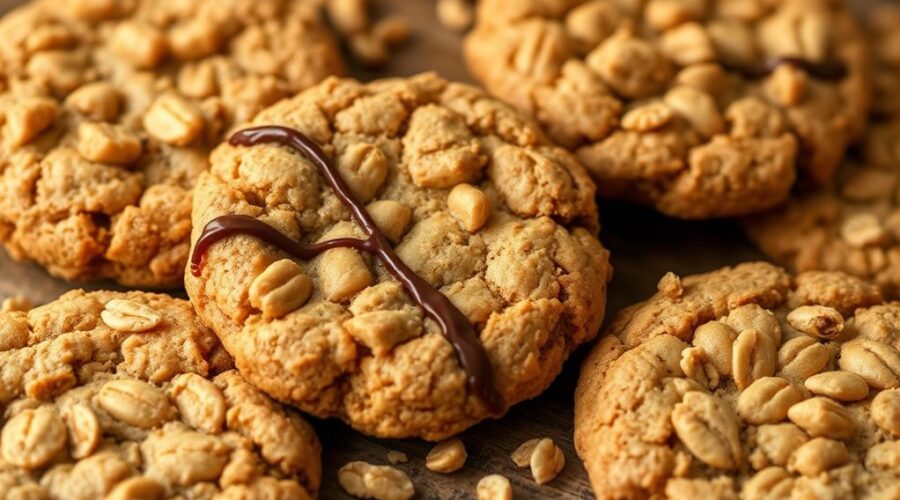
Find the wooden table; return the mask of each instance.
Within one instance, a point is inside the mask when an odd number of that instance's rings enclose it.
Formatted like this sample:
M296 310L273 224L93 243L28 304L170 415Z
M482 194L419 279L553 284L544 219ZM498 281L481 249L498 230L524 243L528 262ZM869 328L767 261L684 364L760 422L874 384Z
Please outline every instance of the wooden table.
M337 468L350 461L361 460L376 464L388 464L386 455L389 450L400 450L409 456L409 462L398 466L409 474L416 486L418 498L473 499L476 482L487 473L501 473L511 480L516 498L593 498L584 470L574 450L572 439L572 396L584 348L575 354L553 386L540 397L516 406L502 420L485 422L461 434L469 455L465 468L453 474L439 475L424 468L424 459L433 444L417 440L381 440L359 435L338 421L315 421L323 447L324 476L321 499L349 498L337 485ZM601 202L602 242L611 250L615 274L609 289L608 318L621 308L654 294L659 277L669 271L682 275L706 271L763 257L748 241L735 221L682 222L665 218L647 209L616 202ZM378 71L351 68L352 75L365 80L379 77L410 75L425 71L436 71L450 79L472 82L460 58L461 36L439 26L434 16L433 2L424 0L376 0L383 11L403 14L412 22L415 32L413 43L395 55L388 66ZM38 266L13 262L0 250L0 300L13 295L23 295L38 304L48 302L67 290L74 288L120 288L111 283L71 284L50 277ZM565 452L567 465L559 476L548 485L536 486L528 469L517 469L508 456L524 440L544 436L552 438ZM0 12L22 2L0 0ZM863 10L872 0L852 0Z

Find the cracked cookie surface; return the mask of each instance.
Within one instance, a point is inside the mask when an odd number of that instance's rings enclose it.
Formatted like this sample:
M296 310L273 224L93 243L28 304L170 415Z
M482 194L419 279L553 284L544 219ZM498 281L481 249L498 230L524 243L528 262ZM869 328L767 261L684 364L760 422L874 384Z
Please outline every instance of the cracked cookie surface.
M188 302L154 294L74 291L49 304L29 311L0 312L0 498L130 499L135 498L311 498L316 495L321 475L320 446L311 426L251 386L236 370L215 335L201 324Z
M784 498L896 498L900 493L900 321L900 303L884 303L876 286L839 272L809 272L794 276L768 263L749 263L683 279L670 273L659 282L658 291L651 299L622 310L584 363L576 394L575 443L599 498L745 499Z
M888 5L875 9L870 24L875 63L875 96L870 124L858 153L846 161L831 183L821 188L799 194L777 211L747 219L745 226L750 237L767 255L799 271L816 270L840 271L871 280L881 286L886 295L891 298L900 297L900 200L898 196L900 153L896 145L900 140L900 53L900 7Z
M473 325L490 360L496 386L508 406L541 393L555 377L573 348L594 337L602 321L610 271L607 252L598 241L594 183L573 156L550 144L530 121L477 89L428 75L363 84L334 78L264 111L250 124L287 126L298 130L320 145L406 265L451 300ZM350 248L334 248L309 261L294 259L253 237L236 236L210 246L200 276L186 275L186 286L200 317L216 331L244 377L276 398L317 416L342 418L360 431L379 436L420 436L434 441L456 433L489 416L481 401L468 391L466 374L437 323L426 316L378 260ZM296 242L309 243L345 236L362 237L345 208L308 160L279 144L239 147L225 144L213 151L210 173L201 177L194 199L194 243L208 221L223 215L242 214L266 222Z
M71 280L114 279L125 285L146 288L173 288L181 285L189 246L191 193L197 175L208 167L207 154L233 123L244 121L275 101L341 71L340 55L310 0L205 0L192 2L136 0L113 2L82 0L39 0L13 11L0 20L0 239L13 258L36 261L55 275Z
M861 30L842 2L822 0L637 1L621 0L570 0L554 2L539 0L486 0L479 3L478 23L465 42L465 55L470 70L491 92L533 115L557 143L574 151L598 182L600 194L649 204L666 214L687 219L744 215L770 208L786 200L796 177L823 183L833 176L847 145L862 132L869 99L869 70ZM780 57L828 67L842 63L847 71L842 78L832 78L798 64L779 64L770 74L760 68Z

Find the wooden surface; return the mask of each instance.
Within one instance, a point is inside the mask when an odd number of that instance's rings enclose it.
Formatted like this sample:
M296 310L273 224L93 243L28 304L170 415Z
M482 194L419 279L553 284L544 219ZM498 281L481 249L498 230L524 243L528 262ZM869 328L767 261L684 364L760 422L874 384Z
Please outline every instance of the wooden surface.
M469 454L465 469L450 475L434 474L424 468L424 458L433 445L417 440L381 440L359 435L337 421L315 421L323 447L324 476L321 499L348 498L337 485L336 474L339 467L352 460L362 460L375 464L387 464L386 451L399 449L410 457L409 463L397 466L409 474L416 486L418 498L464 499L474 497L475 483L487 473L501 473L512 481L516 498L591 498L592 494L583 468L572 446L572 399L579 363L585 352L584 347L575 354L553 386L539 398L516 406L502 420L483 422L461 435ZM605 202L601 204L602 231L601 240L610 249L615 272L609 289L608 318L620 308L646 298L654 292L658 279L669 270L683 276L762 257L748 242L734 221L686 222L667 219L646 209L625 204ZM352 74L362 79L411 74L432 70L454 80L471 81L459 56L461 37L439 26L434 17L433 2L429 0L377 0L384 11L401 13L413 23L415 33L413 43L393 56L390 66L377 71L351 69ZM23 295L38 304L48 302L69 288L119 288L112 284L72 284L53 279L37 266L13 262L0 250L0 299L15 295ZM539 487L534 484L528 469L516 469L508 456L522 441L543 436L550 437L565 450L567 464L562 473L550 484ZM19 2L0 0L0 11ZM858 6L869 2L856 0Z

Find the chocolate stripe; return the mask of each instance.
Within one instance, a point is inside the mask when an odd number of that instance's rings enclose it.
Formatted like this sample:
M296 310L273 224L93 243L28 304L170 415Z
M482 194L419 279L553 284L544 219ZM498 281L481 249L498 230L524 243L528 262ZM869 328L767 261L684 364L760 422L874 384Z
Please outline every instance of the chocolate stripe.
M504 410L503 401L494 384L490 361L474 327L449 299L410 269L396 254L386 237L379 229L363 206L356 200L336 169L318 145L300 132L290 128L275 126L262 126L239 131L228 140L231 145L248 147L260 144L277 143L291 148L312 162L335 194L350 211L353 218L366 235L368 239L342 238L306 245L293 241L274 228L252 217L241 215L227 215L215 218L208 223L196 243L191 258L191 273L198 277L203 267L203 258L211 245L225 238L240 234L256 237L299 259L308 260L329 249L340 247L349 247L372 254L381 260L390 274L399 281L412 298L440 327L444 335L454 348L468 377L469 387L490 412L498 414Z
M824 80L840 80L846 77L848 72L846 65L841 62L835 61L813 62L804 58L796 57L773 57L759 64L743 66L728 66L728 69L740 73L749 78L762 78L772 73L780 66L785 64L793 66L806 72L814 77Z

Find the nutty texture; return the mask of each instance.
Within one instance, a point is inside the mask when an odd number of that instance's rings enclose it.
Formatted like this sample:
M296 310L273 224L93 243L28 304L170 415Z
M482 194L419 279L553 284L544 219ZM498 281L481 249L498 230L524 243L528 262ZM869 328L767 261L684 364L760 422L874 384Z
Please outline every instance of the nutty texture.
M332 78L261 113L251 124L291 126L319 143L393 244L401 260L450 299L473 324L487 352L499 390L508 406L539 394L551 382L574 347L594 337L603 318L609 269L607 252L596 239L595 186L574 157L550 145L531 122L476 89L428 75L365 84ZM210 247L200 277L186 276L187 289L202 319L214 329L246 378L276 398L318 416L339 416L361 431L380 436L418 436L439 441L487 417L487 411L467 387L467 378L449 342L377 260L350 248L335 248L310 261L297 260L292 276L307 276L312 286L305 303L277 293L292 282L283 278L259 299L259 276L273 275L286 255L252 237L233 237ZM199 180L194 211L195 241L206 222L225 214L250 215L273 226L303 244L339 237L362 237L344 207L306 159L277 144L242 148L224 144L213 152L210 171ZM464 182L470 195L451 203L447 198ZM470 213L484 219L473 225Z
M764 253L800 272L819 269L845 272L878 283L890 299L900 297L900 199L897 194L900 153L896 145L900 139L900 104L896 101L900 88L900 58L896 53L900 23L900 6L884 5L874 11L870 24L876 75L874 112L858 154L847 160L831 183L821 188L799 194L778 211L747 219L746 226L748 234Z
M557 143L573 150L595 178L601 194L649 204L666 214L687 219L745 215L773 207L785 200L796 178L803 177L821 183L831 178L848 144L861 134L870 98L868 60L861 31L842 2L826 0L750 1L698 1L534 0L487 0L479 3L478 23L465 42L465 54L470 70L491 92L533 115ZM843 63L848 71L841 80L824 80L787 64L766 75L747 76L745 70L779 57L795 57L814 63Z
M883 302L875 285L835 272L793 276L768 263L750 263L681 279L679 289L660 282L660 291L650 299L623 310L584 362L576 393L575 442L598 498L747 498L896 498L900 493L897 419L900 379L900 304ZM844 328L839 335L828 338L794 328L790 319L794 310L805 316L811 307L827 308L830 316L843 315ZM708 366L691 374L682 361L688 356ZM716 379L696 374L717 373ZM748 349L747 338L755 339Z
M88 0L37 0L10 13L0 21L0 240L15 259L37 261L53 274L69 280L114 279L125 285L146 288L180 287L189 247L191 195L197 177L208 165L207 154L234 123L244 121L275 101L342 70L338 52L310 0L206 0L189 2L138 0L99 2Z
M154 294L74 291L45 306L28 311L0 312L0 497L9 498L131 499L136 498L314 498L321 476L320 445L310 425L260 392L233 369L232 360L212 333L201 324L188 302ZM122 310L121 302L156 314L159 323L139 332L123 330L109 324L102 314L111 309Z

